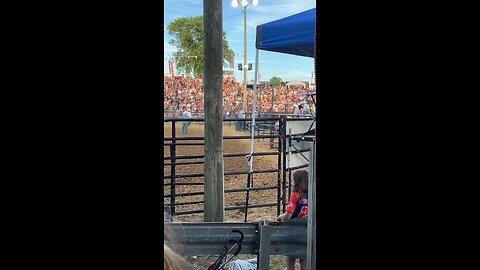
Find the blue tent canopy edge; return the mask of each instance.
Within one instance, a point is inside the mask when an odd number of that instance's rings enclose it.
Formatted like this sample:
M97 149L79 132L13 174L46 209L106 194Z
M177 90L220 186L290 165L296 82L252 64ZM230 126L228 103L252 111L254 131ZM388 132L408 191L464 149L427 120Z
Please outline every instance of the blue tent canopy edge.
M257 26L256 39L256 48L262 50L271 51L309 57L314 57L316 8L315 8L278 20Z

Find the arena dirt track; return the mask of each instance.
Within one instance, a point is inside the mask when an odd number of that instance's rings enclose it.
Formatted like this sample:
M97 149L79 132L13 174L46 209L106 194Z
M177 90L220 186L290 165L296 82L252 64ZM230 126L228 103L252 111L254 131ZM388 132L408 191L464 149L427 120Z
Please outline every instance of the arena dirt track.
M277 214L276 206L262 208L248 208L248 221L270 220L275 221ZM267 203L275 203L277 198L277 190L258 190L254 191L250 191L249 200L249 205ZM224 140L224 153L248 153L250 150L251 139L236 139L232 140ZM278 156L262 156L254 157L253 170L270 169L276 169L278 165ZM224 164L225 172L230 171L234 171L247 170L247 163L245 157L224 157ZM247 183L247 174L242 175L225 175L224 189L229 189L246 187ZM277 186L277 172L274 173L263 173L254 175L254 186ZM233 193L225 193L225 205L229 206L244 205L246 200L246 192L235 192ZM202 155L204 152L204 146L185 146L181 145L176 148L177 155ZM176 167L176 174L184 174L203 173L203 164L197 165L181 165ZM225 212L225 222L244 222L244 216L243 210L229 210ZM254 148L256 152L274 152L278 149L270 149L269 139L255 140ZM203 221L203 213L198 214L194 214L175 216L173 221L188 222L194 222ZM176 193L193 192L203 192L203 185L178 185L176 188ZM203 123L192 123L189 128L189 136L204 136ZM246 132L235 131L234 123L230 124L224 123L224 135L250 135ZM175 202L182 202L203 201L203 195L196 195L198 196L177 197ZM176 211L199 210L203 209L203 204L196 205L182 205L176 207ZM187 182L194 182L203 183L203 177L197 177L195 178L177 178L176 183ZM171 123L164 123L164 137L171 137ZM177 136L181 136L181 123L176 123L176 132ZM164 175L170 175L170 166L164 166ZM170 156L169 147L164 147L164 156ZM170 194L170 186L164 186L164 194ZM165 198L164 203L170 203L170 198ZM169 183L171 179L164 179L164 183ZM204 159L195 159L195 161L201 161ZM187 141L190 142L202 142L200 141Z

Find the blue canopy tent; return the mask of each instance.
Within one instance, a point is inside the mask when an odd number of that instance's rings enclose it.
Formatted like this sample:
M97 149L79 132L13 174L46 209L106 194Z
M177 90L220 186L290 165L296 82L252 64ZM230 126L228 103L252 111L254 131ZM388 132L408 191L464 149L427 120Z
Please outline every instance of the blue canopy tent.
M255 65L254 88L254 97L256 97L258 74L259 50L263 50L290 54L307 57L315 58L316 36L316 8L308 10L282 19L281 19L257 26L256 37L256 54ZM253 141L255 122L256 98L253 98L252 122L251 135ZM250 151L253 153L253 142ZM249 167L251 171L251 166L249 161Z
M258 60L259 50L263 50L289 54L307 57L315 58L316 32L316 7L309 10L278 20L257 26L256 39L256 50L254 88L251 131L251 149L250 153L247 157L248 163L248 170L249 176L253 171L253 151L255 123L258 69ZM316 233L315 234L316 221L311 217L315 215L315 197L316 183L314 166L315 162L310 162L310 166L311 172L309 178L309 198L311 198L312 207L308 216L307 257L308 269L315 269L316 263L315 251L316 245L315 241ZM313 141L312 157L315 157L315 152L316 146L315 141ZM248 188L250 187L250 181L247 182Z
M248 172L252 172L254 133L255 125L256 103L257 90L259 50L264 50L315 58L316 32L316 8L308 10L282 19L281 19L257 26L256 39L256 52L255 67L253 105L252 113L251 134L251 149L250 154L247 158L248 162Z
M262 50L271 51L302 56L311 57L313 58L315 54L315 30L316 8L308 10L282 19L257 26L256 39L256 48Z
M315 58L316 32L316 8L308 10L282 19L281 19L257 26L256 37L256 52L254 86L254 98L256 95L258 72L259 50L271 51L307 57ZM254 126L256 103L256 98L253 99L252 122L252 126Z

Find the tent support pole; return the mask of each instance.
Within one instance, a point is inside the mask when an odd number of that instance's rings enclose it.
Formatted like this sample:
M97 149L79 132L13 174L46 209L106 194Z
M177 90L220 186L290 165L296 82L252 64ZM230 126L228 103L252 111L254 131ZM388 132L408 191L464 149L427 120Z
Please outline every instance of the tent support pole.
M258 64L259 60L258 59L259 49L257 49L256 52L255 69L255 73L253 91L253 105L251 119L252 117L251 126L251 142L250 153L247 157L248 165L248 171L249 173L253 172L253 162L254 142L255 123L256 111L257 88L258 68Z

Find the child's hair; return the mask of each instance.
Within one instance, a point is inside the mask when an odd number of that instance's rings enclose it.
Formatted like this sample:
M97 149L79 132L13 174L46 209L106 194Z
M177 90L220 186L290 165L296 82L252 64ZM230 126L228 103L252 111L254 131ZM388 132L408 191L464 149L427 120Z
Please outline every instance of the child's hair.
M164 269L169 270L180 270L180 264L183 262L181 258L174 252L172 250L165 242L164 244Z
M169 270L176 270L187 269L186 261L173 250L180 248L179 245L173 240L174 234L172 230L168 226L164 226L164 269ZM169 213L164 212L164 222L167 223L171 221Z
M297 170L293 175L294 184L293 188L293 192L299 192L301 196L308 196L308 172L304 170Z

